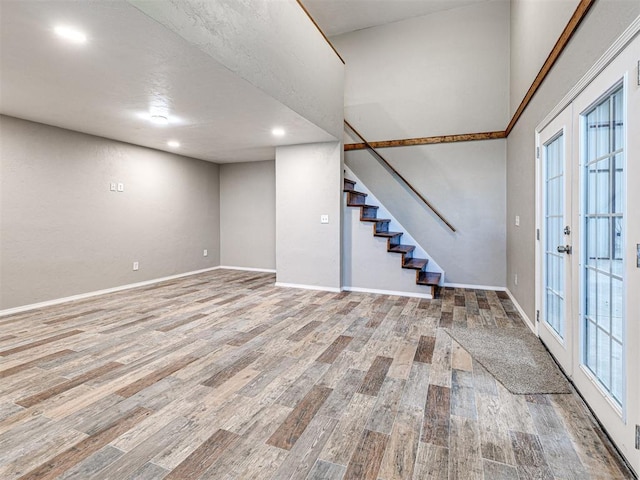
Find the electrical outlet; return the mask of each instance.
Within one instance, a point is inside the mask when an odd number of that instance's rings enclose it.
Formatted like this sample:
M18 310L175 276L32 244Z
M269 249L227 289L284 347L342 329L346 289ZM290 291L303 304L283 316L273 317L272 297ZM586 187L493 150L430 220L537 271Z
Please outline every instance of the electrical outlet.
M320 220L322 224L328 224L329 222L329 215L321 215L321 219Z
M117 191L120 192L124 192L124 183L120 182L117 185Z
M137 262L133 262L133 270L135 271L139 270L139 262L135 261Z
M115 192L117 190L117 186L115 182L110 182L110 191Z
M514 285L516 285L517 287L518 283L518 275L516 274L514 274Z
M515 226L520 226L520 218L517 214L515 217Z
M203 255L204 257L208 256L208 250L206 249L203 250Z

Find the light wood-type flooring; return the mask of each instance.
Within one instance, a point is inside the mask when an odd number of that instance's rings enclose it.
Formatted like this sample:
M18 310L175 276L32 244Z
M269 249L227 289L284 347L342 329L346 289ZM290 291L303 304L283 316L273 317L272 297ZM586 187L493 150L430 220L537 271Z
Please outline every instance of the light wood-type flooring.
M274 274L220 270L204 274L0 318L0 479L255 479L491 479L631 479L577 395L512 396L439 327L493 325L505 328L526 328L504 292L444 289L440 299L431 300L356 293L333 293L274 287Z

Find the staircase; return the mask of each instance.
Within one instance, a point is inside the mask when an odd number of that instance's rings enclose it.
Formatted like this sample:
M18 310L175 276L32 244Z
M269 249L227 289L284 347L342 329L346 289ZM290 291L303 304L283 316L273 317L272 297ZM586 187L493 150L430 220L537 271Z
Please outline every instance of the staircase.
M387 238L387 251L393 253L397 253L401 254L401 268L412 269L416 271L416 284L420 285L424 285L430 288L432 297L436 297L437 290L441 277L441 273L428 272L425 270L429 259L414 258L413 254L416 247L413 245L401 244L401 238L404 232L397 232L389 231L389 227L390 219L377 218L378 206L367 204L366 201L367 194L354 189L356 182L345 178L344 183L343 191L347 193L347 207L360 207L360 220L364 222L371 222L373 225L373 236Z

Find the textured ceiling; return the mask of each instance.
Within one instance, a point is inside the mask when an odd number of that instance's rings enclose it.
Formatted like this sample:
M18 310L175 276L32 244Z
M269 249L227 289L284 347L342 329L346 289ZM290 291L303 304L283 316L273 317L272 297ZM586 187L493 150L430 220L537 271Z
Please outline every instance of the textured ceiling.
M462 7L490 0L301 0L305 7L327 36L331 36L398 21L414 17L426 15L441 11Z
M225 162L274 159L274 145L330 141L334 138L287 107L241 78L203 52L124 1L73 1L3 0L0 4L0 113L166 151L174 151L167 146L167 140L174 139L182 143L176 153L221 163ZM53 27L60 23L74 25L84 30L88 37L86 44L76 46L54 36ZM154 125L144 118L153 112L169 116L169 126ZM288 134L280 139L272 136L271 131L276 126L284 128Z
M226 67L123 0L95 1L79 1L1 0L0 8L0 113L122 141L221 163L228 162L273 159L276 145L331 141L333 137L281 103L230 71ZM462 6L483 0L304 0L305 6L326 33L332 35ZM88 39L85 45L72 45L56 37L52 28L61 23L75 25L87 33ZM145 119L151 112L169 116L170 125L156 126ZM288 134L278 140L270 132L276 126L284 128ZM166 146L173 138L182 144L177 151Z

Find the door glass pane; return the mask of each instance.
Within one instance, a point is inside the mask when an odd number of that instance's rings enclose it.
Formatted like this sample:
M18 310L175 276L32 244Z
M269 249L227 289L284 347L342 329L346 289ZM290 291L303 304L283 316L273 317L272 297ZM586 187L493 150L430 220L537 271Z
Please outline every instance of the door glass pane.
M623 377L622 379L623 367L623 347L621 343L615 340L611 342L612 351L611 349L612 365L611 364L612 375L612 393L614 398L621 399L622 395Z
M604 390L610 394L617 403L621 405L624 382L623 361L625 344L624 333L623 288L624 200L625 190L623 102L623 92L620 88L612 94L608 95L585 115L583 138L584 183L585 189L582 215L585 241L581 262L583 270L583 325L584 339L582 360L599 381Z
M622 171L623 163L623 157L620 153L620 155L616 155L613 159L614 164L612 169L614 173L613 178L613 211L616 213L622 213L623 189L622 191L623 183L623 169Z
M623 249L622 240L623 236L622 227L622 217L617 216L612 220L614 229L613 236L613 254L611 268L612 273L618 277L622 278L623 268Z
M612 278L612 289L611 296L613 304L612 303L611 322L611 333L615 340L622 343L622 335L623 331L622 327L623 309L623 286L622 281L616 278Z
M589 162L593 161L596 157L596 143L597 137L595 134L595 130L597 127L597 113L594 108L586 117L586 126L588 133L586 139L585 150L584 154L587 161Z
M597 329L594 323L587 319L585 322L586 329L585 330L586 345L585 346L585 358L584 360L586 365L592 372L596 372L596 360L597 356L596 337L596 333Z
M605 385L610 385L610 369L611 365L610 360L610 337L602 329L598 328L597 331L597 355L596 364L597 366L596 373L600 381Z
M610 130L610 119L609 115L610 111L610 100L608 98L596 107L597 115L597 122L595 130L596 132L596 144L597 146L596 157L599 158L607 154L610 150L610 143L611 139Z
M611 260L610 248L611 232L610 224L611 218L607 215L600 215L595 219L597 226L597 234L595 239L596 263L598 270L606 272L610 272Z
M598 326L606 333L610 333L610 312L611 308L610 283L610 276L599 272L597 274L597 309L596 313Z
M608 213L610 209L609 201L611 197L609 189L610 184L609 169L609 164L608 157L594 164L597 172L596 176L597 180L596 197L596 213Z
M596 277L597 273L594 269L590 269L585 272L586 289L587 291L586 316L593 322L595 322L597 318L597 286Z
M589 218L586 220L585 231L585 235L586 239L585 246L585 253L586 255L585 262L589 265L595 268L597 266L597 262L598 256L596 251L597 241L596 243L597 233L597 218Z
M596 211L597 187L596 180L597 182L597 172L595 164L591 164L587 170L587 178L586 183L589 190L593 195L587 198L588 205L587 207L589 211Z
M545 251L544 274L545 294L543 300L544 321L562 338L564 337L564 253L557 253L557 247L564 244L564 179L564 139L562 133L544 145L543 166L543 172L545 193L544 212L544 226Z
M613 100L613 111L614 125L613 148L614 150L621 149L623 146L624 140L623 136L624 132L623 127L623 93L621 89L612 96Z

